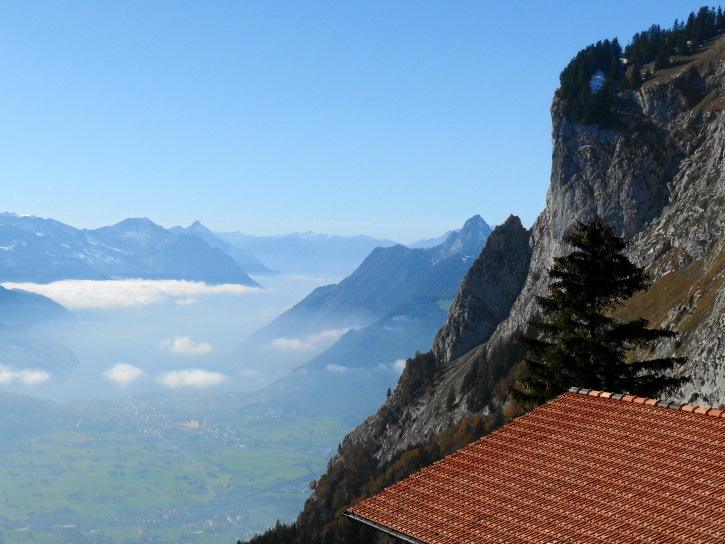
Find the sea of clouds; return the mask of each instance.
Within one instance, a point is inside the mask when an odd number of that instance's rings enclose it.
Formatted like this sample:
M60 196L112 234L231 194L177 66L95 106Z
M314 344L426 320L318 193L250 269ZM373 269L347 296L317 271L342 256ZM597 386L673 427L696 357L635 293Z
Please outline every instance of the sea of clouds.
M108 281L68 280L48 284L4 283L3 287L30 291L47 296L70 310L76 318L72 325L61 327L54 333L60 343L72 348L80 361L69 377L57 378L50 372L36 368L18 369L4 367L0 360L0 387L59 400L126 395L159 390L233 389L250 391L260 388L292 369L300 357L310 356L332 344L348 330L326 330L297 339L279 338L269 345L268 361L231 362L229 355L250 334L261 328L321 285L330 283L330 279L299 276L258 277L263 289L237 285L209 285L202 282L133 279ZM266 366L274 367L274 372L266 372ZM284 364L287 357L295 363Z

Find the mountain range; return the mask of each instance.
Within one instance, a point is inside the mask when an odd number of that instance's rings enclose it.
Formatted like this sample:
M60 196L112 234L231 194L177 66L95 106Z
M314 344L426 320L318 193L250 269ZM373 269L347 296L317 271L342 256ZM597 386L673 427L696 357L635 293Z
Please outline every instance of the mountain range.
M238 232L214 233L197 220L188 227L177 226L166 229L145 218L129 218L114 225L93 229L79 229L55 220L6 212L0 214L0 282L25 282L46 283L66 279L104 280L125 278L190 280L211 283L234 283L258 287L258 283L250 277L282 273L336 278L348 276L375 247L392 247L396 242L361 235L351 237L309 233L266 237L245 235Z
M242 270L251 275L267 275L279 273L264 265L259 259L242 251L239 247L225 241L206 227L200 221L196 221L189 226L185 228L178 226L168 229L172 234L181 235L193 236L200 239L211 247L222 251L233 259Z
M78 229L51 219L2 212L0 216L0 282L29 282L44 283L67 279L101 280L127 278L188 280L215 283L233 283L251 286L259 286L231 257L219 248L211 246L199 237L173 233L147 219L127 219L114 225L91 230Z
M451 233L442 243L432 248L414 249L400 245L375 249L352 274L339 283L318 288L296 305L246 340L235 353L236 366L248 368L251 361L259 358L279 341L302 343L308 338L334 331L342 335L332 346L295 369L292 373L251 397L250 405L272 406L297 413L319 414L331 409L344 412L351 423L358 422L382 401L388 387L395 387L402 361L411 352L427 349L441 325L463 277L485 244L492 228L478 215L468 220L461 229Z

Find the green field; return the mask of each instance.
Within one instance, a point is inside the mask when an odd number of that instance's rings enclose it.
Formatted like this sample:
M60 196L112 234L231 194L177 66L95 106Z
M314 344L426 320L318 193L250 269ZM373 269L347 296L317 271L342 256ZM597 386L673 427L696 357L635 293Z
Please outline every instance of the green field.
M278 519L289 521L296 515L309 492L308 483L320 475L346 429L331 417L310 420L287 416L243 414L234 398L209 397L134 400L69 410L66 424L45 429L0 445L0 542L15 544L49 542L74 543L149 542L230 543L268 527Z

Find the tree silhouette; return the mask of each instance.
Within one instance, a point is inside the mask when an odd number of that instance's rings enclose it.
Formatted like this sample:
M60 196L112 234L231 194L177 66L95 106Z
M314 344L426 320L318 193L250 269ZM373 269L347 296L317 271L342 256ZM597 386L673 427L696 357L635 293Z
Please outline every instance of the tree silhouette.
M658 358L634 362L628 361L627 356L631 349L651 347L657 340L674 337L675 331L647 328L648 320L641 318L627 320L617 319L611 315L629 297L649 287L650 281L642 269L631 263L623 253L627 242L615 236L612 228L600 216L588 223L577 222L576 231L563 239L575 249L566 256L556 258L548 276L552 279L548 295L535 298L545 319L528 323L539 331L538 336L522 336L516 339L528 347L523 372L518 381L524 389L512 389L511 394L519 403L532 407L543 403L566 391L572 386L615 392L627 392L643 396L652 396L664 389L676 386L686 381L687 377L674 377L665 372L685 362L685 358Z

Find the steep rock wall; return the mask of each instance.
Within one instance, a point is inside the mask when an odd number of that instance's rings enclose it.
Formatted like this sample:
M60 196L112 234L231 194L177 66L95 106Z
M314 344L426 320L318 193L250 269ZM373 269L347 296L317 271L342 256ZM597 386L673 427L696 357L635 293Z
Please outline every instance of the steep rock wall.
M616 121L611 128L579 124L561 114L561 105L555 98L552 108L553 131L552 170L546 208L531 228L528 243L531 257L528 275L508 315L498 324L490 338L456 359L456 346L463 345L475 336L464 332L490 329L495 297L477 305L476 311L466 312L468 294L476 282L485 283L487 271L505 268L505 262L492 262L467 276L453 309L433 348L433 362L422 356L409 360L392 397L373 415L345 438L336 457L330 461L325 484L339 495L332 508L319 506L325 500L319 489L311 497L297 522L304 532L301 542L316 542L312 536L348 502L360 496L364 486L347 478L351 464L363 461L377 475L409 448L430 442L442 430L478 412L503 414L506 402L505 387L524 352L512 339L527 328L527 322L536 316L535 296L546 293L549 269L554 257L567 252L563 238L577 223L598 214L611 222L618 234L631 239L630 254L656 280L648 292L637 296L622 310L649 318L657 325L681 329L680 339L661 345L657 351L664 355L687 355L690 359L686 371L693 380L670 396L678 400L711 405L725 404L725 293L722 285L725 266L724 216L725 102L725 39L721 39L681 65L655 74L641 89L620 94L615 101ZM480 407L466 402L474 393L467 385L473 369L490 391ZM493 252L487 245L479 259L493 259Z
M477 345L488 340L498 324L508 316L512 305L522 288L528 272L531 256L531 250L529 244L529 234L522 225L518 217L510 216L502 225L498 226L488 238L484 248L462 281L459 291L451 306L447 320L436 336L432 349L437 360L445 365L469 351Z

